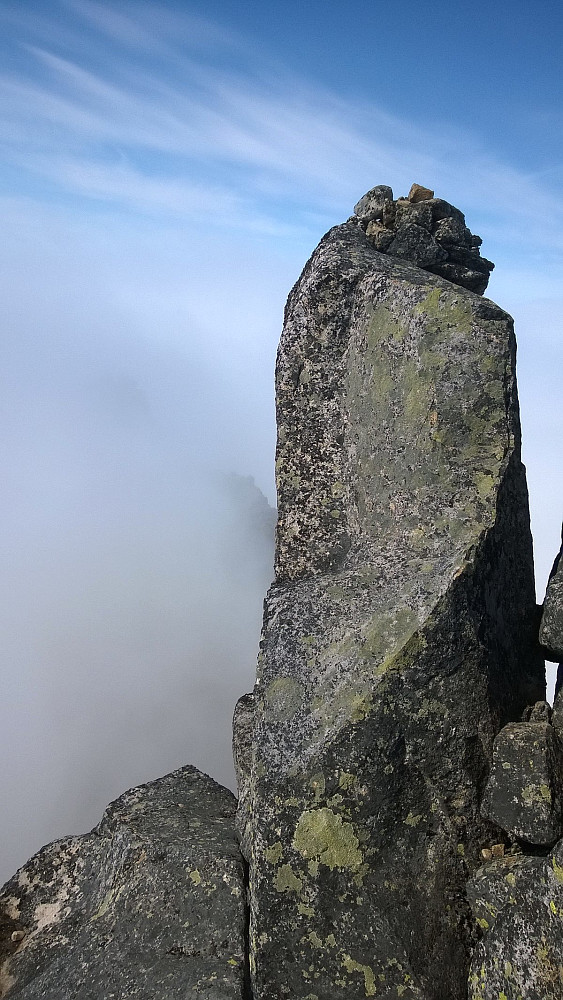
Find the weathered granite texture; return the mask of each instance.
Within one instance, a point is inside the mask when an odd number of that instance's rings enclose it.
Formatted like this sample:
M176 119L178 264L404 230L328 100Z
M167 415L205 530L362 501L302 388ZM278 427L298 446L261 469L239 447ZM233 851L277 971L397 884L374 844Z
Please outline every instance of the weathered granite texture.
M503 829L513 838L541 847L551 846L563 833L563 749L554 729L547 720L510 723L501 730L494 741L492 766L482 803L482 814Z
M540 640L546 657L555 662L563 662L563 560L558 556L556 562L555 570L550 579L546 594L540 627Z
M238 849L233 824L236 801L231 793L192 767L185 767L163 778L127 792L109 806L99 826L92 833L55 842L36 854L4 887L0 896L0 996L15 1000L100 1000L107 998L150 1000L204 996L209 1000L234 1000L248 995L245 952L246 894L243 862Z
M250 863L251 911L251 969L256 1000L330 1000L370 996L424 1000L461 1000L466 997L468 966L477 933L464 890L468 874L481 864L481 850L500 836L479 814L496 732L544 694L543 664L534 646L535 601L525 473L521 461L512 322L495 304L423 270L378 252L357 221L332 229L322 240L289 297L277 365L277 476L279 505L275 581L267 597L255 695L252 765L244 770L240 822Z
M445 200L436 198L433 191L418 184L413 184L408 196L394 201L392 189L385 185L379 185L367 192L354 208L355 218L377 250L406 260L480 294L485 291L494 264L480 255L481 239L467 228L463 213Z
M563 845L559 843L547 858L508 858L485 867L478 872L469 884L468 891L483 936L474 953L469 980L469 1000L560 1000L563 996Z

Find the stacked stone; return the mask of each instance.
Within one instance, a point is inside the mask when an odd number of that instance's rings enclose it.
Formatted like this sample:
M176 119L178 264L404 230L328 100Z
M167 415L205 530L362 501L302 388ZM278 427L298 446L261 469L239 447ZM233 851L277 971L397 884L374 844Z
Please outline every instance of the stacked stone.
M354 207L355 217L376 249L380 252L411 262L428 271L479 294L485 291L494 264L480 255L481 238L468 229L462 212L446 201L435 197L433 191L418 184L413 184L407 197L394 200L392 189L385 185L378 185L366 193Z
M495 738L491 770L481 806L482 815L500 829L501 849L508 848L507 855L481 867L468 882L467 893L482 937L474 953L469 980L469 1000L486 1000L501 997L529 1000L561 1000L563 994L563 788L563 701L560 676L553 711L544 700L525 710L522 721L507 724ZM563 565L558 555L552 570L540 624L541 651L547 658L560 663L563 659ZM484 859L490 860L491 852L483 851Z

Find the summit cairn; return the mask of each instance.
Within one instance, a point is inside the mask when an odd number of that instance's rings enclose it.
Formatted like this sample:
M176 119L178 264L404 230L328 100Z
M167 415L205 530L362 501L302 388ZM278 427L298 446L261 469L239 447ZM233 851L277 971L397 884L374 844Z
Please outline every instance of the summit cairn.
M466 227L464 214L445 200L434 197L433 191L418 184L413 184L407 197L394 200L392 189L384 185L375 186L356 204L352 221L358 222L375 248L380 252L409 261L424 269L480 294L485 291L494 263L480 256L481 237L475 235Z
M521 463L513 320L497 306L481 297L490 270L459 210L415 185L407 199L393 200L390 187L379 185L357 203L354 217L324 236L289 295L277 363L277 482L279 499L275 580L267 597L254 696L239 710L235 741L243 761L238 822L250 868L250 964L255 1000L401 997L406 1000L465 1000L470 958L479 933L464 889L470 874L482 864L483 852L505 836L481 814L480 806L498 730L544 696L544 671L534 637L536 613L525 471Z

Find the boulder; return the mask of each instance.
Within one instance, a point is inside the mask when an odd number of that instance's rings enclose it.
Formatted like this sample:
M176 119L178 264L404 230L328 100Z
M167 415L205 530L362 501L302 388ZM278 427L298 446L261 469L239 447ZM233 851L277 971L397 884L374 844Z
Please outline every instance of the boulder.
M409 191L408 200L413 203L416 203L433 199L435 193L430 189L416 183L413 183Z
M354 212L362 224L366 225L373 220L382 220L383 215L383 211L387 203L393 203L393 193L391 187L384 185L378 185L366 193L354 207Z
M99 826L88 835L65 838L42 849L3 887L0 897L0 995L11 1000L97 1000L107 997L159 1000L203 994L213 1000L232 1000L246 996L246 895L244 866L234 832L235 796L193 767L185 767L160 779L127 792L109 806Z
M543 648L544 655L550 660L556 662L563 662L563 561L558 558L555 571L549 581L544 604L540 627L540 642Z
M478 914L482 911L483 903L488 916L477 917L483 936L474 953L469 979L468 1000L560 1000L563 996L563 845L559 844L548 858L524 858L511 866L504 862L494 870L492 865L478 873L470 884L469 893Z
M393 230L387 228L380 222L373 220L368 223L366 230L366 234L370 239L375 249L382 252L386 252L390 244L394 238L394 234Z
M553 727L545 721L510 723L495 738L492 767L482 802L482 814L507 832L511 837L542 847L551 846L563 833L563 750Z
M545 694L543 664L537 652L534 584L525 473L521 463L514 339L510 317L491 302L397 258L377 252L360 226L349 222L327 233L289 296L277 364L277 455L278 515L275 581L267 596L255 690L251 762L244 815L251 890L250 962L255 999L402 997L406 1000L465 1000L475 926L464 890L469 871L479 868L493 828L479 813L497 731Z
M468 881L466 888L467 897L477 924L482 933L491 929L499 913L507 907L515 906L515 893L525 890L535 891L539 879L543 877L546 860L542 857L527 856L520 853L493 861L477 870Z
M405 222L397 226L393 239L387 248L387 252L391 255L414 263L423 268L429 268L447 260L446 252L426 229L414 222Z

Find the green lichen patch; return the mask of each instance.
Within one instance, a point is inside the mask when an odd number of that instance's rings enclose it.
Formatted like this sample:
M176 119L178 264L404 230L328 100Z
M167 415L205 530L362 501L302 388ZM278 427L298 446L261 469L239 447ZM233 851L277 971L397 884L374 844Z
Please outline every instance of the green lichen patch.
M282 856L283 852L283 848L281 842L277 842L265 850L264 853L266 860L272 864L275 864L279 862Z
M375 976L372 967L355 961L350 955L345 954L342 959L342 965L348 973L360 973L364 976L365 996L374 996L376 992Z
M281 893L289 892L300 893L303 885L302 879L296 876L289 864L284 864L277 871L274 883L276 890Z
M363 863L363 856L352 824L345 821L328 808L304 810L299 819L293 840L294 846L305 858L318 861L331 869L342 868L357 871Z

